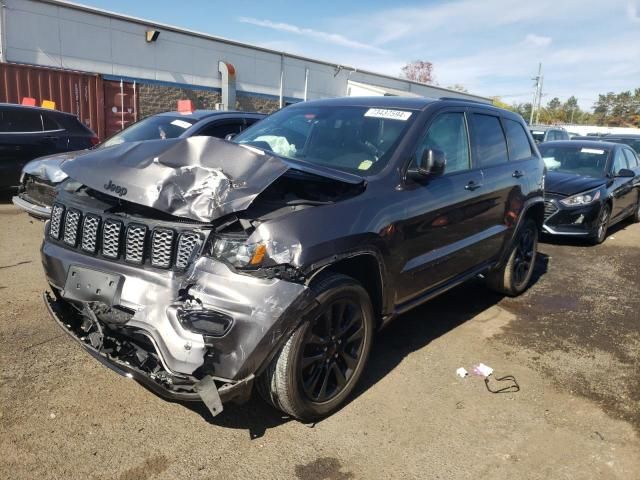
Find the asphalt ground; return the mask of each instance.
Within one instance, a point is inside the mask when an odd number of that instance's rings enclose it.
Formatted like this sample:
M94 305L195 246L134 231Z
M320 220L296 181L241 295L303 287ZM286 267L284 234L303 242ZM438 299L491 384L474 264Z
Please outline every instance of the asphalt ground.
M0 208L0 479L227 479L234 478L342 480L387 478L598 479L640 479L640 275L640 226L626 222L615 228L603 245L592 247L575 242L541 243L533 286L519 298L503 298L488 291L481 281L472 281L403 316L378 334L365 375L349 403L336 414L314 425L305 425L281 415L256 396L243 406L228 406L220 416L212 418L204 408L164 401L132 381L119 376L94 361L50 319L40 297L46 286L38 253L44 225L5 203ZM520 387L518 392L490 393L480 377L457 378L458 366L470 370L480 361L495 369L494 377L513 375ZM492 390L508 384L492 381Z

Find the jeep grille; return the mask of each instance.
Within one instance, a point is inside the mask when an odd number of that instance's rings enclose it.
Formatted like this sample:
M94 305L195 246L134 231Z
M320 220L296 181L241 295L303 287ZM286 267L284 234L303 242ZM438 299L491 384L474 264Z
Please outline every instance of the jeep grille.
M199 251L203 243L203 234L198 231L186 229L180 224L173 228L149 225L138 220L126 224L120 220L101 216L91 213L84 213L74 208L67 209L64 205L56 203L53 205L48 234L51 239L63 242L67 247L78 248L85 253L96 254L112 260L129 262L141 265L147 263L154 267L167 269L172 268L183 270L189 266L195 252Z

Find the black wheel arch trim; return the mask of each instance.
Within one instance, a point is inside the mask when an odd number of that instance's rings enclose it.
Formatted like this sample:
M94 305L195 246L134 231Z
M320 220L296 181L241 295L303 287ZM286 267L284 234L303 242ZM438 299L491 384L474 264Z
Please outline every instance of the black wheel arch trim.
M497 268L503 265L508 259L512 247L523 224L525 218L529 218L528 212L535 206L539 205L544 208L544 196L535 196L526 200L515 224L511 236L506 239L498 261L494 267ZM542 223L535 222L539 231L542 227Z

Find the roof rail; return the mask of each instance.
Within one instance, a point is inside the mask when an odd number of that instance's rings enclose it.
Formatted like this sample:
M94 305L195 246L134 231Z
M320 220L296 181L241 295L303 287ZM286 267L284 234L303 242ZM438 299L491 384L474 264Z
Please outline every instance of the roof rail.
M493 105L490 103L483 102L479 100L456 97L452 97L444 96L443 97L439 97L440 100L445 100L462 101L467 102L476 103L484 105Z

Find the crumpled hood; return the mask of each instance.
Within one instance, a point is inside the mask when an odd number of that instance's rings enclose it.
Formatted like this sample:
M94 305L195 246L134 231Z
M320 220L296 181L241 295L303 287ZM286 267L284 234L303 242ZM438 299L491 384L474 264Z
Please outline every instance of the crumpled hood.
M587 191L598 187L606 183L606 178L601 178L585 176L560 172L554 172L552 171L547 173L545 184L545 190L550 193L555 193L568 196Z
M62 169L70 177L96 190L127 201L151 207L172 215L208 222L230 213L245 210L261 192L290 168L295 168L349 183L358 183L364 181L360 177L318 167L299 165L254 148L246 147L213 137L193 137L184 139L173 139L123 143L116 146L98 149L90 153L65 162Z
M91 152L87 150L75 151L55 154L37 158L27 163L23 168L23 173L28 174L55 184L62 182L67 178L67 174L62 171L61 167L64 162L77 156Z

